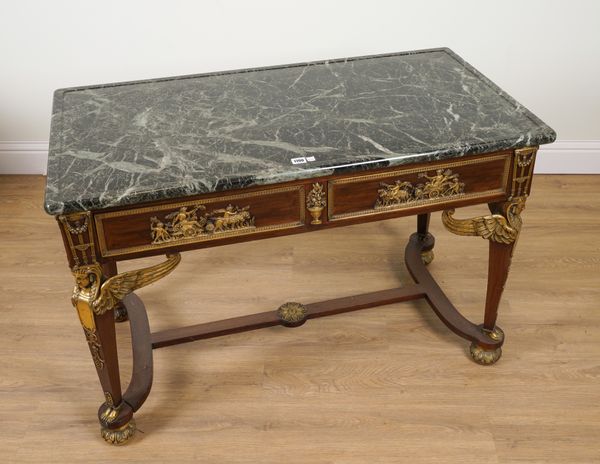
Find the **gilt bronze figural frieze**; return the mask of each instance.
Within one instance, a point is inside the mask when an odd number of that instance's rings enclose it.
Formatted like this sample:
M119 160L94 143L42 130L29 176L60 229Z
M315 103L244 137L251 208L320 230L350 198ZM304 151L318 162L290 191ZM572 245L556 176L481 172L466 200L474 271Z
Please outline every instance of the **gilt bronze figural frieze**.
M392 184L381 183L382 188L378 190L378 198L375 204L375 208L389 207L424 200L456 196L464 193L465 184L459 181L459 174L455 174L449 169L438 169L435 174L431 176L424 172L419 173L417 177L427 179L426 182L415 185L409 181L397 180Z
M177 241L200 236L254 227L254 217L252 217L248 205L242 208L229 204L227 207L206 212L206 206L199 204L190 209L186 206L180 207L178 211L172 212L166 215L162 221L155 216L151 218L151 235L153 244L158 244Z

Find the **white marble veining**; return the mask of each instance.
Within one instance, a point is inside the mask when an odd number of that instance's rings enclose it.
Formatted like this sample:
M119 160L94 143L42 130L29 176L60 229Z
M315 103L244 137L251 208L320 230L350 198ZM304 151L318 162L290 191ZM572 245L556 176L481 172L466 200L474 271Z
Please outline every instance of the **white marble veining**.
M553 130L448 49L431 50L227 72L57 90L54 97L45 209L52 215L125 205L319 176L348 171L456 157L510 148L550 143L556 138Z

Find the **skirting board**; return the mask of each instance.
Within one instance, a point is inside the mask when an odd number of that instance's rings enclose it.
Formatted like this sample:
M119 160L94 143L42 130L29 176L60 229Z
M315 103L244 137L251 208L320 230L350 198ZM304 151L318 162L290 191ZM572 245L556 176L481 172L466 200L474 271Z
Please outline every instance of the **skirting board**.
M8 142L0 142L0 174L46 174L48 146L48 142L6 141Z
M554 144L542 146L536 159L535 173L544 174L600 174L600 140L558 140ZM7 141L9 142L0 142L0 174L46 174L48 142Z
M535 173L540 174L600 174L600 140L557 140L555 143L541 146L536 158Z

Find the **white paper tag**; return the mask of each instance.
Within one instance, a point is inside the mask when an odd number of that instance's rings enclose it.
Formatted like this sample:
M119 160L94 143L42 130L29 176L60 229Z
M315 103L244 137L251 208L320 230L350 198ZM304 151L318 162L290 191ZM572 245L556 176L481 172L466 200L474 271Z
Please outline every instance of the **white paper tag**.
M301 157L293 158L291 160L292 164L304 164L308 162L312 162L316 161L315 156L309 156L305 157Z

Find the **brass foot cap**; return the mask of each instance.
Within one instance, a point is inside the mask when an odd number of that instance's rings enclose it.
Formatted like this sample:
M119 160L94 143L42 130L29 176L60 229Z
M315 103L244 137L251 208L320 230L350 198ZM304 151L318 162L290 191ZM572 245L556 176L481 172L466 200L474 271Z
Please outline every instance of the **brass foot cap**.
M121 427L116 429L109 429L105 427L101 427L101 435L104 440L108 443L115 445L123 445L129 441L135 434L136 426L135 422L132 418L128 423Z
M429 251L425 251L421 252L421 257L423 264L427 265L431 263L432 262L434 258L434 254L433 250L427 250Z
M481 328L482 332L488 336L490 338L495 341L503 341L505 337L503 330L496 326L493 330L489 330L482 328L484 327Z
M482 365L489 365L493 364L499 360L502 353L502 349L498 348L493 350L487 350L481 347L474 343L472 343L470 347L470 353L475 362Z

